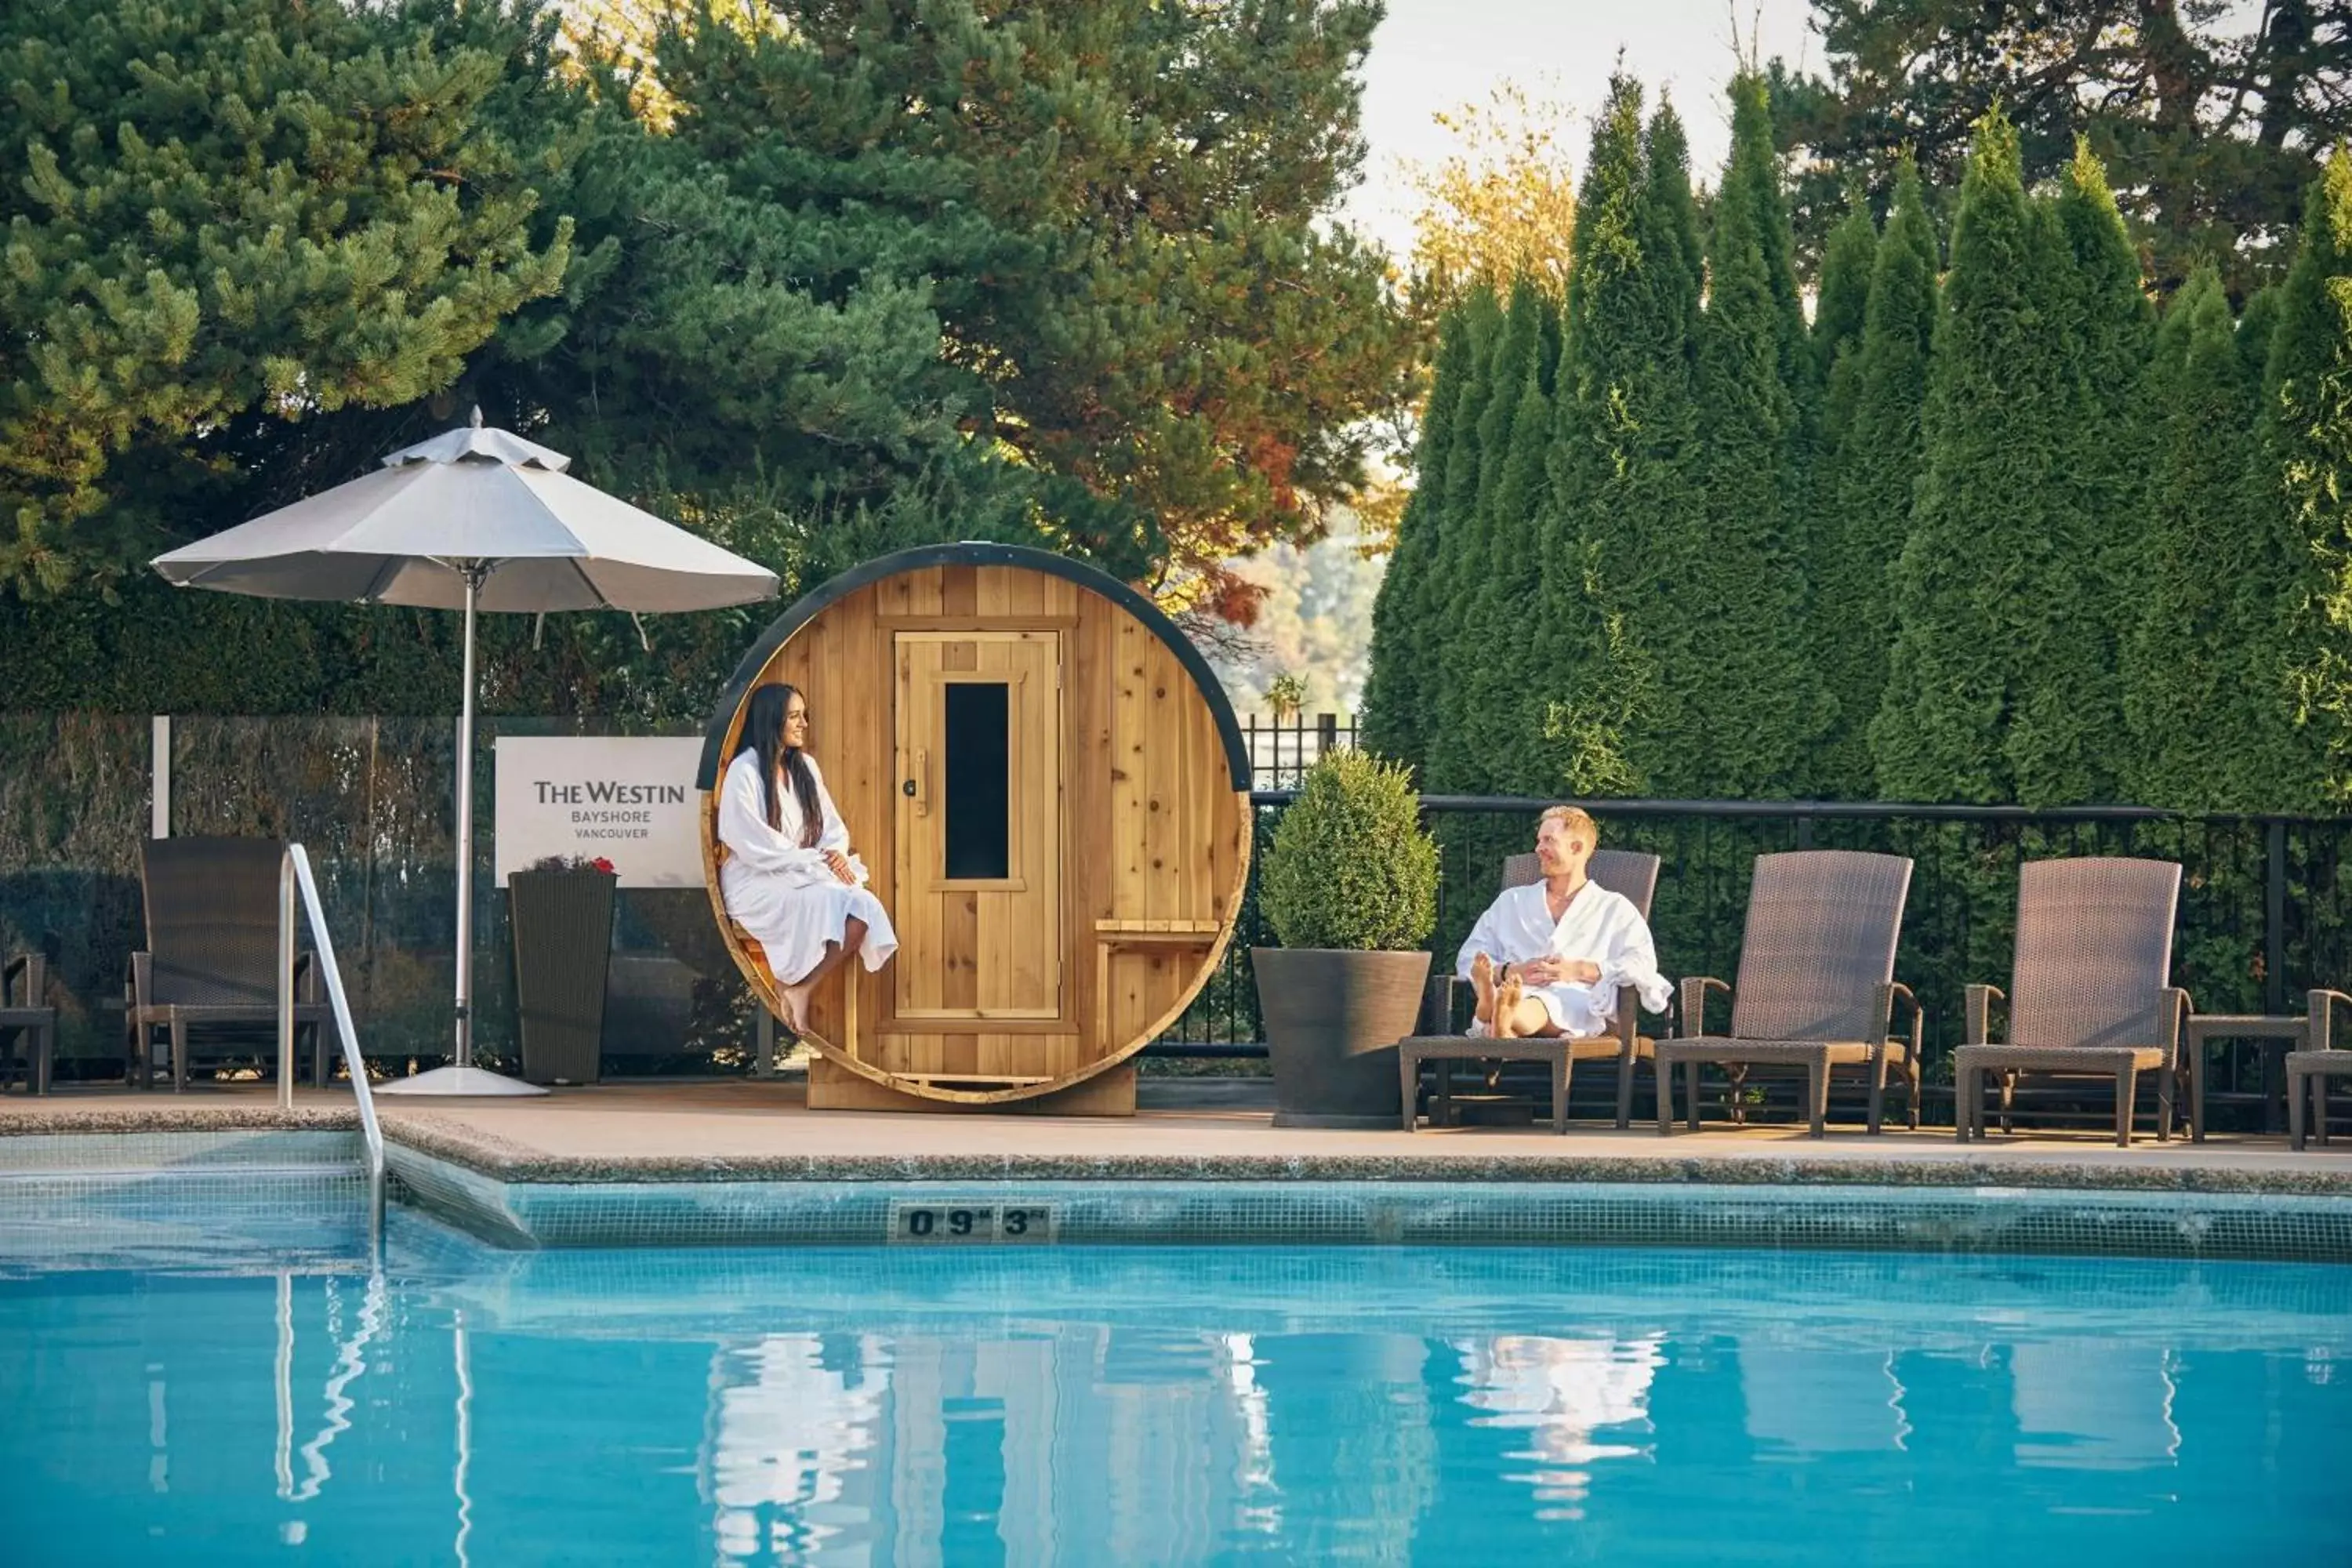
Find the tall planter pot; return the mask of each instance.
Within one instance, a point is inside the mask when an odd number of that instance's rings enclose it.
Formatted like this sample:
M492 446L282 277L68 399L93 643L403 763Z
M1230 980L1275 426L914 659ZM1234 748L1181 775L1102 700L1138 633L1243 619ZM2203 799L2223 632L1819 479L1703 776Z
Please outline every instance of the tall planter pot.
M524 1079L536 1084L596 1082L600 1069L600 1047L617 879L610 873L593 870L518 871L509 876L509 910L514 944L518 1016Z
M1394 1128L1401 1115L1396 1043L1415 1029L1431 961L1428 952L1253 948L1252 958L1276 1096L1276 1127Z

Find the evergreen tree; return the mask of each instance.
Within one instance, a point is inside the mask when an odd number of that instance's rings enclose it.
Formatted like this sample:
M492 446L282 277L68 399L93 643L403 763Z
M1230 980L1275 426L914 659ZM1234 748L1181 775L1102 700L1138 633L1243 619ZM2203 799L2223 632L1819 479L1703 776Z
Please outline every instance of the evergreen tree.
M2057 506L2033 587L2041 606L2007 743L2020 791L2033 801L2077 803L2115 796L2122 704L2119 651L2137 626L2145 550L2146 455L2152 446L2142 426L2152 313L2141 284L2138 261L2099 162L2081 146L2047 212L2059 237L2046 274L2060 326L2074 405L2059 427L2052 479Z
M2050 578L2053 435L2073 413L2072 380L2052 308L2053 223L2039 219L2022 187L2015 130L1997 111L1981 120L1962 189L1933 346L1923 427L1924 461L1907 539L1895 574L1896 632L1881 706L1869 732L1881 795L1902 801L1995 803L2019 798L2018 784L2005 749L2025 652L2045 612L2032 597Z
M236 442L250 422L394 406L446 390L512 311L560 286L570 254L568 225L534 229L533 169L493 121L511 55L543 65L546 30L438 26L428 7L288 6L276 0L102 0L93 5L33 4L0 8L0 76L17 86L0 99L0 222L6 233L0 301L0 583L55 591L89 574L109 583L170 542L246 514L222 489L225 478L251 468Z
M1823 451L1833 451L1841 441L1858 390L1859 352L1866 325L1868 300L1879 237L1865 198L1857 191L1845 218L1832 230L1823 252L1811 343L1814 380L1823 387L1822 436ZM1840 366L1849 367L1841 384Z
M1418 751L1405 759L1417 765L1423 788L1434 788L1444 762L1437 753L1450 748L1444 732L1446 718L1459 704L1444 685L1461 632L1459 595L1471 552L1481 458L1479 424L1492 395L1490 373L1503 326L1503 313L1491 287L1481 280L1454 307L1462 317L1463 368L1454 393L1442 468L1443 492L1431 495L1432 546L1425 570L1416 582L1405 584L1412 624L1417 626L1416 711L1409 732L1417 738Z
M1415 447L1415 484L1402 511L1375 603L1361 723L1364 746L1381 756L1418 768L1426 752L1422 705L1432 629L1423 617L1420 590L1434 563L1442 524L1444 470L1454 409L1468 366L1469 346L1465 308L1458 304L1447 308L1441 320L1425 413Z
M2268 513L2280 521L2284 552L2298 567L2282 587L2273 633L2297 721L2279 778L2279 797L2290 805L2342 806L2352 798L2352 151L2331 154L2310 193L2298 251L2280 292L2264 392L2264 489L2275 486Z
M1761 82L1748 77L1734 84L1734 142L1708 239L1706 305L1698 327L1694 389L1699 442L1690 469L1698 505L1669 523L1675 535L1654 539L1648 547L1680 569L1674 611L1688 626L1662 668L1661 679L1677 723L1664 781L1675 794L1743 799L1794 794L1811 742L1821 733L1824 700L1814 674L1805 614L1803 533L1794 514L1802 494L1794 468L1801 434L1799 405L1788 378L1784 308L1776 289L1773 233L1786 237Z
M2240 358L2259 401L2266 384L2269 362L2283 300L2283 289L2277 285L2264 287L2249 297L2240 316L2236 337Z
M1249 602L1222 563L1313 525L1318 502L1350 494L1375 432L1363 416L1402 401L1418 348L1389 294L1385 258L1325 218L1361 160L1357 74L1379 10L1366 0L1270 11L1109 0L1013 8L965 0L894 6L774 0L761 26L733 26L704 5L669 7L647 62L675 121L597 172L609 210L584 239L614 244L608 283L583 302L557 352L533 366L529 389L623 474L666 463L772 474L794 509L824 521L881 514L857 548L971 532L966 514L1149 581L1172 604ZM936 476L948 503L906 508L900 496ZM834 551L828 529L814 529L811 552Z
M1477 702L1493 688L1479 674L1497 655L1493 636L1509 613L1496 593L1507 536L1522 531L1502 512L1501 496L1511 460L1520 404L1530 391L1540 400L1541 357L1549 307L1531 280L1522 278L1514 283L1493 352L1485 369L1486 400L1477 421L1478 481L1442 588L1446 606L1437 697L1431 704L1433 727L1427 742L1426 786L1443 793L1480 794L1492 789L1492 740Z
M2294 563L2279 557L2282 530L2249 525L2247 484L2259 414L2259 384L2242 363L2220 273L2209 264L2193 273L2167 312L2150 379L2158 445L2148 495L2148 551L2142 584L2143 618L2128 646L2125 674L2126 708L2134 735L2125 780L2137 801L2200 813L2264 808L2275 798L2276 772L2292 740L2292 717L2275 660L2278 584L2294 574Z
M1557 374L1558 315L1546 296L1534 300L1543 331L1516 407L1505 460L1493 502L1487 563L1479 575L1481 595L1466 634L1471 637L1465 728L1477 762L1472 774L1483 789L1499 793L1542 792L1549 787L1535 758L1534 695L1540 675L1534 648L1541 592L1541 557L1549 507L1549 457L1555 428L1553 392Z
M1846 218L1832 232L1823 256L1811 340L1813 372L1822 390L1817 444L1805 488L1803 534L1811 547L1807 571L1809 639L1822 683L1833 701L1827 739L1814 760L1812 787L1827 795L1853 795L1868 772L1855 766L1853 734L1868 715L1858 720L1843 707L1850 685L1843 667L1861 655L1852 648L1857 628L1849 605L1840 607L1832 591L1849 570L1842 504L1843 471L1849 460L1853 417L1863 385L1863 352L1871 285L1879 237L1865 200L1857 191Z
M2115 161L2135 229L2152 253L2155 278L2175 288L2200 256L2219 257L2233 294L2273 268L2296 218L2295 197L2323 152L2352 135L2352 101L2340 89L2352 60L2352 29L2334 0L2279 0L2260 6L2139 0L1811 0L1812 28L1826 71L1800 77L1774 64L1787 146L1803 148L1801 194L1813 244L1835 220L1838 191L1859 172L1874 177L1899 148L1916 151L1931 183L1940 188L1958 179L1973 117L1997 105L2018 121L2028 184L2060 176L2083 132Z
M1685 635L1674 605L1679 566L1658 547L1685 523L1689 495L1682 467L1693 438L1690 384L1699 257L1684 133L1671 109L1662 105L1643 135L1640 84L1619 76L1598 123L1579 197L1551 468L1552 497L1542 558L1542 708L1552 784L1580 795L1637 794L1661 776L1676 722L1660 677L1663 644Z
M1504 322L1502 306L1491 288L1482 283L1475 287L1465 300L1470 361L1452 422L1451 448L1446 459L1446 489L1440 549L1433 575L1432 590L1451 596L1454 575L1466 559L1471 529L1475 520L1483 460L1481 421L1493 395L1492 367Z
M1715 219L1721 222L1726 200L1747 207L1743 221L1752 226L1761 257L1766 282L1774 308L1774 342L1780 377L1801 414L1810 421L1820 386L1795 261L1796 251L1779 155L1774 142L1769 79L1760 73L1744 69L1735 75L1728 90L1732 104L1732 153L1717 201Z
M1908 537L1913 499L1922 460L1921 420L1937 315L1939 247L1916 169L1906 160L1900 165L1885 232L1875 247L1861 349L1845 362L1853 366L1853 405L1836 449L1835 494L1821 532L1837 546L1818 559L1812 602L1822 678L1836 703L1832 735L1822 750L1822 777L1828 794L1847 798L1869 798L1876 792L1868 734L1885 688L1894 605L1889 577Z

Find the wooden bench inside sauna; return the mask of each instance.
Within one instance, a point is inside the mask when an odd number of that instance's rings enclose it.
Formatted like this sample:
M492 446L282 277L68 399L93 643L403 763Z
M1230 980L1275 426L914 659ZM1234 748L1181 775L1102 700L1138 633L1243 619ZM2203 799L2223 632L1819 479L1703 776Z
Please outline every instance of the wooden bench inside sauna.
M809 747L900 937L900 951L877 974L845 963L813 998L808 1095L812 1109L1024 1109L1094 1115L1133 1112L1135 1055L1178 1019L1217 968L1234 932L1252 851L1248 758L1230 706L1197 651L1142 595L1102 573L1045 551L967 542L906 551L871 562L819 587L783 613L739 668L708 725L698 777L707 886L728 947L756 993L782 1018L778 980L719 899L716 798L753 689L785 681L802 690L812 716Z

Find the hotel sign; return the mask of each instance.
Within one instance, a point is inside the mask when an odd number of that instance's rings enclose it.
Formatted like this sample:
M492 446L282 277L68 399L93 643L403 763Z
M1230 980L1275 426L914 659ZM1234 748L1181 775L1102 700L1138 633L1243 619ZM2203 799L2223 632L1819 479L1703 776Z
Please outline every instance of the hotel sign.
M703 742L698 738L541 737L499 736L495 742L495 876L502 887L509 874L551 855L610 860L623 888L700 888L704 882L695 777Z

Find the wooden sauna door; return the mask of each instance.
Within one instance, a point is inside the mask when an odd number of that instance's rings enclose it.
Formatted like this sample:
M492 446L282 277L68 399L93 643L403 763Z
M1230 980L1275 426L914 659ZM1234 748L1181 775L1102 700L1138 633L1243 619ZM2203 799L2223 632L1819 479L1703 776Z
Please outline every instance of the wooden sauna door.
M902 946L891 967L895 1017L904 1021L1055 1020L1062 1017L1060 633L1051 630L896 633L897 708L896 898L890 903Z

